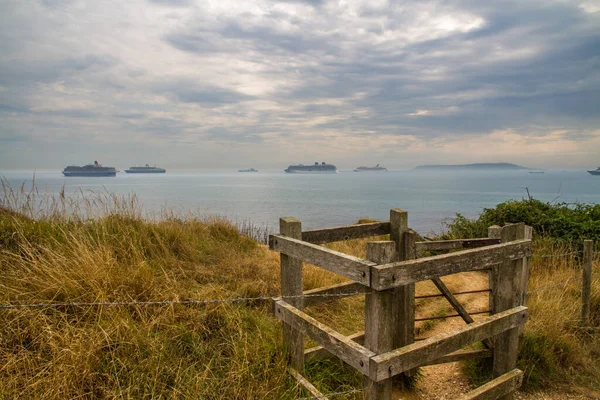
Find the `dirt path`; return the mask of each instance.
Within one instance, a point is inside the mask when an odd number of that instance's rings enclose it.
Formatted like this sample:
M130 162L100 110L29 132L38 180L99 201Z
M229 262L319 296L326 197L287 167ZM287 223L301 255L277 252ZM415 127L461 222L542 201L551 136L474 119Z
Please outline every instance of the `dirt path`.
M444 400L454 399L474 388L468 381L462 372L460 363L449 363L421 368L422 377L413 391L394 391L393 399L414 400ZM525 400L592 399L600 399L600 393L578 388L558 388L549 391L530 393L518 393L515 398ZM443 278L444 283L454 292L481 289L486 289L488 285L487 275L479 272L469 272ZM428 337L464 326L464 322L460 317L434 321L417 323L417 337ZM454 314L455 312L444 299L436 299L417 302L416 314L417 318L434 315ZM474 311L485 310L489 308L488 293L458 295L459 300L468 311ZM417 295L439 293L429 281L417 284ZM472 316L476 320L485 318L486 314Z

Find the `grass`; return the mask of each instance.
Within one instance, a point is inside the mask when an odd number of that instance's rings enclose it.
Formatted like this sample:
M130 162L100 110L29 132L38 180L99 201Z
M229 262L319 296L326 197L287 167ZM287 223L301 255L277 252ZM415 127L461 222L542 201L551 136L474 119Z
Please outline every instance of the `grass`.
M203 305L62 307L0 310L0 398L137 398L278 399L295 398L302 393L287 375L281 349L281 325L271 314L268 301ZM246 228L219 218L204 219L191 215L176 215L166 210L151 216L144 213L134 195L121 197L105 193L80 193L49 196L24 187L13 189L4 182L0 200L0 303L23 304L43 302L101 302L209 299L279 295L279 256L257 242L266 232L246 222ZM526 372L528 384L547 385L551 380L593 386L600 382L598 339L575 330L569 322L578 318L578 282L540 293L530 297L531 316L523 340L521 365ZM310 308L307 312L345 335L361 330L364 323L361 298L350 298ZM307 375L324 393L361 388L362 377L337 360L308 364ZM570 259L533 257L530 288L556 283L576 275ZM308 289L341 282L345 279L313 266L305 266L304 285ZM329 245L337 250L364 258L367 238ZM417 302L417 313L438 314L449 307L441 300ZM535 254L561 254L569 250L550 241L537 240ZM595 319L599 322L600 288L596 279L593 287ZM441 322L417 324L419 336L441 326ZM431 284L418 284L417 293L436 293Z

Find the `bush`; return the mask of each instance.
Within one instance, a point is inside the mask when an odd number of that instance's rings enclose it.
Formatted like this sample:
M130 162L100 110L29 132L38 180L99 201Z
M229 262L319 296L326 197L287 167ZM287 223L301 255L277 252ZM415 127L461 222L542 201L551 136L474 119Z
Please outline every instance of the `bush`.
M488 226L522 222L534 228L534 234L543 237L549 237L556 241L567 243L582 243L584 239L600 241L600 204L567 203L551 204L532 199L531 200L509 201L499 204L493 208L486 208L477 219L471 220L459 214L447 225L448 231L442 238L463 238L486 237Z

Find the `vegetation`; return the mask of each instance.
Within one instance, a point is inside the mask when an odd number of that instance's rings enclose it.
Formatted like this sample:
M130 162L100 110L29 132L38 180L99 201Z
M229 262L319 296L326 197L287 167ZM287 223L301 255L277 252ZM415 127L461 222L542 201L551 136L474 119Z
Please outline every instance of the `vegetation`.
M485 209L477 219L471 220L459 214L447 225L448 231L443 238L462 238L483 237L487 236L487 230L489 226L496 225L502 226L508 223L514 223L523 222L534 228L534 234L541 237L548 238L565 246L582 246L583 240L588 239L600 242L600 204L564 203L554 204L546 203L533 199L528 200L508 201L500 204L493 208Z
M286 372L281 349L280 323L271 315L269 301L258 300L235 303L180 305L132 305L100 306L68 305L50 308L0 309L0 398L138 398L145 397L227 399L256 398L275 399L296 398L301 392ZM151 218L141 212L135 196L119 197L108 194L85 194L46 196L23 188L14 190L6 185L0 199L0 304L16 304L79 302L112 302L220 299L279 295L279 257L226 220L174 215L166 211ZM578 284L574 283L530 297L531 314L522 348L522 364L529 384L545 385L552 379L595 386L600 381L598 340L570 328L570 322L578 316ZM363 329L363 304L361 298L350 298L311 308L308 312L346 335ZM307 375L324 393L360 388L363 377L338 361L324 361L308 366ZM533 258L530 288L551 284L574 277L573 258ZM304 280L306 289L342 282L341 278L320 269L306 266ZM417 314L438 315L449 308L443 300L435 299L417 302ZM548 238L536 240L536 254L561 254L569 249ZM331 244L337 250L364 257L366 239ZM442 321L417 324L418 336L444 326ZM418 284L417 293L436 293L429 283ZM260 237L264 232L246 223L245 233ZM593 289L596 312L600 303L598 280Z

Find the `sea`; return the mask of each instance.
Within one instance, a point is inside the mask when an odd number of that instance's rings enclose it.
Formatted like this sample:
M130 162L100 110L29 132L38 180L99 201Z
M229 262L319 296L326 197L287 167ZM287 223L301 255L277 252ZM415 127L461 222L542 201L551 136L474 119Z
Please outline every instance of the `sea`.
M439 234L457 213L474 219L484 210L505 201L527 198L527 189L532 197L545 202L560 203L597 203L600 199L600 176L593 176L584 171L547 171L533 174L528 171L418 171L358 172L342 171L338 174L287 174L282 171L262 171L254 173L243 173L232 171L183 171L170 170L163 174L127 174L120 172L116 177L66 178L59 171L0 171L0 175L12 188L30 188L34 179L38 192L56 194L63 190L67 193L112 193L120 195L135 195L143 209L156 215L162 210L167 209L182 215L225 217L237 223L249 223L277 232L279 217L295 217L301 221L304 229L314 229L352 224L362 217L385 221L389 219L389 209L399 208L408 212L410 226L421 234Z

